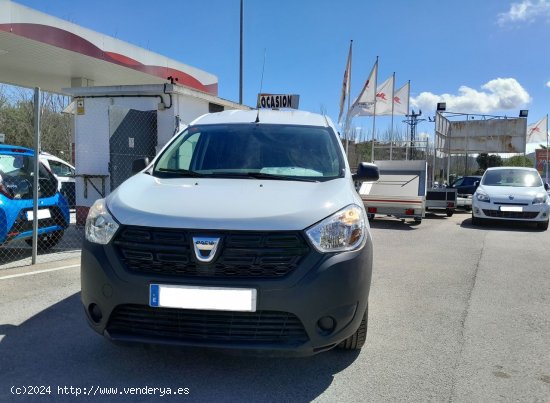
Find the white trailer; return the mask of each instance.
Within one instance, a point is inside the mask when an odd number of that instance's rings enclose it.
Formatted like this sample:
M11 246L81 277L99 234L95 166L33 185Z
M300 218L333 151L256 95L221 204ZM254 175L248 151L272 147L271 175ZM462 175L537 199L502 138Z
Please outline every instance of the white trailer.
M377 215L393 216L402 220L412 219L419 224L425 215L427 165L426 161L407 161L395 160L387 161L374 161L379 169L380 174L378 182L364 182L359 191L367 212L369 219L373 219Z

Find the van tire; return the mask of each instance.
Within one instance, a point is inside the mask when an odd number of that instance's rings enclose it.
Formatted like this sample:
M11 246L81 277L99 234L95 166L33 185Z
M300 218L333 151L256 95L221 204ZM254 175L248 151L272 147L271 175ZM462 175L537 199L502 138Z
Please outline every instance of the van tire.
M368 322L368 305L363 315L363 317L359 327L355 333L340 343L337 347L344 350L360 350L364 345L366 341Z
M452 217L454 213L455 212L451 209L447 209L446 212L446 216L448 217Z
M58 231L54 231L49 233L43 234L38 237L38 250L42 251L46 251L52 248L58 244L63 237L64 231L59 229ZM32 237L24 240L28 245L32 247Z

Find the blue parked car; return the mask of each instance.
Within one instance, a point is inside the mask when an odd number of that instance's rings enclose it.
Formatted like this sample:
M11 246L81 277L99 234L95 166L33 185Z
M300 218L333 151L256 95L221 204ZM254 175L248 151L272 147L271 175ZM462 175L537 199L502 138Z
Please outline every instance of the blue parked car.
M16 146L0 144L0 245L18 239L23 239L32 246L33 222L33 189L34 151L28 148ZM61 239L70 221L69 208L66 200L58 191L57 178L40 162L39 173L38 216L38 248L43 251L56 245Z

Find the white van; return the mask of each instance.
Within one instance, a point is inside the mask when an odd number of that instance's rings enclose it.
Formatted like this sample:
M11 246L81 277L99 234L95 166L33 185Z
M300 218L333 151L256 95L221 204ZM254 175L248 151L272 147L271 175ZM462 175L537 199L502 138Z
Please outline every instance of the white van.
M366 213L353 181L377 181L379 172L374 164L361 163L356 174L352 176L336 129L328 117L299 111L228 111L201 116L173 138L150 164L126 181L104 200L97 200L87 218L82 256L82 300L90 327L112 340L274 351L306 355L313 354L339 346L346 349L361 349L366 339L369 288L371 280L373 245Z

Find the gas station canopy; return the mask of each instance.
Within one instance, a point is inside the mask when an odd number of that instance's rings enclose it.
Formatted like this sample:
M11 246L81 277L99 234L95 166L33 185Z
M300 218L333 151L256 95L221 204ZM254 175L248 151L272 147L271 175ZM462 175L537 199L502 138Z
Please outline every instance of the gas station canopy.
M38 87L48 91L62 93L63 88L74 87L155 84L166 83L170 76L177 80L178 84L217 96L218 81L216 76L131 44L23 6L8 0L0 0L0 82L27 87Z

